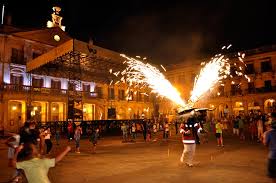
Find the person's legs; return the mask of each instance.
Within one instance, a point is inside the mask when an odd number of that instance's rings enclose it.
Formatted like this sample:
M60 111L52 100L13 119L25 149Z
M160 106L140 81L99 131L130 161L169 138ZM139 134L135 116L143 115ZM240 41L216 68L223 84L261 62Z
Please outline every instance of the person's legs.
M196 144L189 144L188 147L188 153L187 158L188 156L187 162L188 166L193 166L193 159L195 152Z
M183 142L183 150L180 160L181 163L183 163L185 154L187 150L186 146Z
M76 152L79 153L80 151L80 140L78 139L75 140L76 146Z
M222 147L223 145L224 147L222 132L220 135L220 143Z
M49 139L45 139L46 149L46 153L47 155L50 151L51 145L50 144L50 140Z

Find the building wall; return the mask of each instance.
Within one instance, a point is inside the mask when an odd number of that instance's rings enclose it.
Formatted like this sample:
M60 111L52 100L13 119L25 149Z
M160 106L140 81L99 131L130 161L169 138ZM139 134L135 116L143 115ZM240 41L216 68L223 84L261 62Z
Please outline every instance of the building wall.
M10 35L4 34L0 34L0 56L1 60L0 65L0 118L0 124L3 124L6 129L11 131L15 131L27 120L27 104L31 102L32 108L31 114L34 120L43 122L52 121L63 121L67 119L67 112L68 98L67 94L68 86L68 80L65 78L51 77L52 76L30 74L26 73L26 65L21 63L14 62L12 58L12 48L23 51L24 63L28 62L29 60L33 59L33 54L42 54L54 47L38 42L24 39ZM99 83L83 81L81 85L77 90L82 93L82 98L84 118L86 120L103 120L108 119L108 108L116 108L116 119L130 119L139 118L143 116L151 119L153 111L153 104L151 100L145 101L143 95L140 101L136 101L137 95L134 94L134 101L126 100L126 93L124 97L119 97L119 90L123 90L126 92L127 86L122 84L116 85L110 85L106 83ZM31 78L37 78L42 80L42 86L35 88ZM54 89L51 83L51 80L60 81L60 89ZM13 77L22 77L22 83L18 84L13 83ZM109 88L114 88L114 98L110 98L108 92ZM95 90L98 86L102 88L102 96L99 96ZM89 85L89 91L84 91L83 84ZM137 90L131 89L135 92Z
M231 115L237 115L240 113L249 114L247 113L257 111L268 112L275 111L276 89L276 50L274 45L270 47L274 49L266 49L250 50L249 54L245 57L244 62L248 65L253 63L254 71L250 74L246 74L252 79L250 83L254 83L254 89L249 88L248 81L244 78L235 77L232 79L223 80L224 87L219 84L211 91L207 93L196 103L196 107L206 107L215 109L213 110L212 115L217 118ZM201 67L198 61L190 62L192 64L179 64L175 66L167 67L167 77L179 90L182 94L182 97L187 101L193 86L193 81L188 79L193 77L194 73L198 74ZM175 109L167 104L166 104L167 101L160 104L162 107L160 112L167 113L173 113ZM266 61L270 61L272 67L266 71L262 70L262 62ZM240 91L238 92L231 90L233 82L239 85ZM265 82L271 81L271 87L265 86ZM219 86L224 88L222 94ZM245 74L249 72L246 70Z

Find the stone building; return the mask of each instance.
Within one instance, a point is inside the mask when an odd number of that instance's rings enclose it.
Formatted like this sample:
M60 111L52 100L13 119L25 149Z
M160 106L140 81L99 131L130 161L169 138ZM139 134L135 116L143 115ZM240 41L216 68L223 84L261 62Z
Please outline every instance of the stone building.
M196 107L206 107L215 109L211 114L216 117L221 117L231 115L236 115L240 113L248 114L250 112L259 111L267 113L276 110L276 102L275 104L276 96L276 45L270 45L272 46L262 47L256 49L244 51L245 55L244 61L246 64L245 75L246 73L251 80L249 83L245 78L235 77L228 79L222 81L222 85L218 84L212 91L210 91L203 96L196 105ZM201 67L200 64L203 60L196 60L187 62L184 64L171 65L167 67L166 76L181 93L183 99L188 100L194 83L194 78L199 72ZM162 100L160 106L160 112L168 116L175 114L175 106L166 100ZM165 103L165 105L161 104Z
M119 54L113 51L96 46L92 44L73 39L65 32L58 27L47 28L35 30L33 29L22 29L8 25L2 25L0 28L0 97L0 121L6 129L14 131L20 127L25 120L30 119L43 122L52 121L64 121L68 119L68 96L72 93L82 99L79 108L82 114L80 120L123 119L132 119L142 117L151 118L153 111L153 104L150 99L150 96L144 95L145 91L139 91L136 89L130 89L127 97L127 87L124 83L119 84L110 82L112 78L109 69L118 69L121 62ZM89 57L86 64L82 65L82 70L71 70L66 67L68 55L77 53L78 59L88 59L88 51L93 52L93 56ZM74 79L72 75L77 76L81 71L83 75L76 79L78 83L72 87L67 74L71 74L71 81ZM72 48L75 50L68 50Z

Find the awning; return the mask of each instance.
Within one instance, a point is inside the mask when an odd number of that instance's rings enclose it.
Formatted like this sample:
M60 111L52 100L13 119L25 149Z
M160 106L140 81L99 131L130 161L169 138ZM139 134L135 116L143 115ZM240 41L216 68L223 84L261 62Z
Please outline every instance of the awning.
M58 77L68 78L68 74L66 71L70 70L70 72L82 72L82 80L97 81L110 81L114 75L109 74L109 69L111 69L115 72L123 69L125 66L123 63L124 59L120 55L119 53L106 49L84 42L74 39L72 39L56 47L44 54L32 60L27 63L27 72L44 75L49 75L53 76Z

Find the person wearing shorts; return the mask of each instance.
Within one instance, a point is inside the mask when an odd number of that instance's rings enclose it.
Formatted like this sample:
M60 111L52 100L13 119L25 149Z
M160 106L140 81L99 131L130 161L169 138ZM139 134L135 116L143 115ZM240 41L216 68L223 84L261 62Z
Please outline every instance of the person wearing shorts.
M216 134L217 144L218 148L219 146L223 147L224 145L223 144L223 140L222 133L223 125L220 120L218 120L215 126L216 128Z

